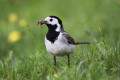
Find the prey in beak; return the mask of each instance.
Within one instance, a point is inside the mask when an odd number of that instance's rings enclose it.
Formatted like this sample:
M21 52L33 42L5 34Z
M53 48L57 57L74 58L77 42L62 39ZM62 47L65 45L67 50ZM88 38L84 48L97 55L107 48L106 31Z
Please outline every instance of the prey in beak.
M42 25L47 23L47 21L43 20L40 21L39 20L37 24L40 25L38 24Z

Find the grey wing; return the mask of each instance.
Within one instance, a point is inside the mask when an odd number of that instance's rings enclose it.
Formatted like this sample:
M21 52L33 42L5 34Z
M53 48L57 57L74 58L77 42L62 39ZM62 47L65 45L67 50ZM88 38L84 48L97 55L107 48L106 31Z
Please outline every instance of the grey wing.
M62 33L64 37L67 42L67 43L71 44L75 44L75 40L68 34L66 32L62 32Z

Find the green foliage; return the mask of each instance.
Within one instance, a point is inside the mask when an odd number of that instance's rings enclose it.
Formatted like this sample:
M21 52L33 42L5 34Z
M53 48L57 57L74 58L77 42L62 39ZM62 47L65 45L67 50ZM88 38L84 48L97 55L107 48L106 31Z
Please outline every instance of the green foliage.
M83 0L68 0L64 1L58 0L35 0L37 1L29 0L0 0L0 80L119 80L120 78L120 35L119 37L120 31L120 0L91 0L87 1ZM53 56L47 53L44 44L44 37L47 31L47 28L44 24L41 28L38 24L37 26L37 21L51 15L56 15L62 19L65 30L77 41L87 41L93 43L89 45L81 45L76 47L74 54L71 54L71 65L68 67L66 63L67 56L61 57L57 57L57 66L53 66ZM20 39L15 39L11 41L9 38L10 34L15 31L21 33ZM12 13L13 17L10 17ZM16 38L15 36L11 38Z

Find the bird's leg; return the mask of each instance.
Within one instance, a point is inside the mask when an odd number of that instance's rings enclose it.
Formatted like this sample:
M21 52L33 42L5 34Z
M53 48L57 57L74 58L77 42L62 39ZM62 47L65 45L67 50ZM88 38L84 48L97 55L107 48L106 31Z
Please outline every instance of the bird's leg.
M67 55L68 59L68 67L70 64L70 55Z
M54 65L56 65L56 56L54 56Z

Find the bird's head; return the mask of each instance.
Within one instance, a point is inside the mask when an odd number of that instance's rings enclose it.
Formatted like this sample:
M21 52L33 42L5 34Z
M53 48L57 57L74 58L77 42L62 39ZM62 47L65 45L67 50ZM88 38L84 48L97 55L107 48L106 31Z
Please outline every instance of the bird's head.
M45 24L47 25L49 29L56 29L54 30L59 32L62 28L63 29L62 21L56 16L49 16L44 19L45 20L38 21L38 24L42 25Z

